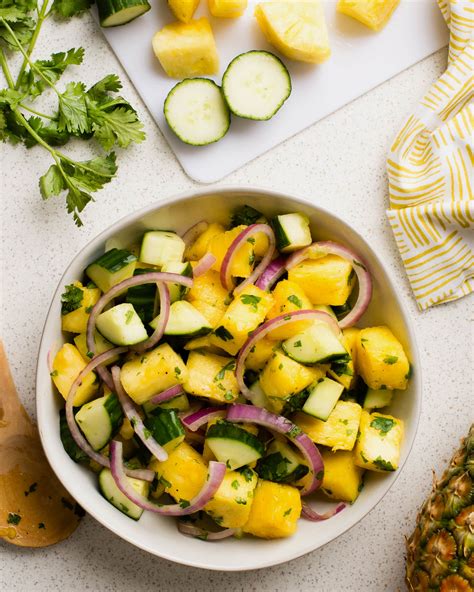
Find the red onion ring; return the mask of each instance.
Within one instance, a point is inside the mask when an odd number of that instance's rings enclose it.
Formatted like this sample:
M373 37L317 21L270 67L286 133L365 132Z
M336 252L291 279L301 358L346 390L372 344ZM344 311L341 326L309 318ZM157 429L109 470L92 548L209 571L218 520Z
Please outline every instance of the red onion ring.
M185 535L190 536L201 539L207 541L213 541L222 540L230 537L234 535L237 529L232 529L230 528L215 532L208 531L189 523L182 521L178 520L177 525L179 532Z
M276 239L272 228L267 224L252 224L244 229L233 241L226 253L221 266L220 277L222 285L228 290L233 290L233 282L231 274L231 269L234 258L240 247L247 239L253 235L261 232L265 234L269 240L269 244L267 252L258 265L253 271L251 275L239 284L235 290L235 294L239 294L247 285L254 283L260 276L272 260L276 246Z
M68 426L72 436L77 445L93 460L104 467L110 468L110 462L108 458L98 452L94 451L82 434L75 420L73 411L74 403L74 398L78 388L81 384L84 377L99 366L110 359L127 351L127 347L117 347L102 353L91 360L79 374L73 383L67 396L65 409ZM128 470L127 468L126 473L128 476L152 482L155 475L154 471L144 470Z
M226 412L223 408L208 407L200 410L187 416L181 419L182 421L189 430L193 432L197 431L201 427L209 422L210 420L218 418L223 418L226 416Z
M335 333L339 335L340 331L337 321L326 312L315 310L298 310L280 315L266 322L254 330L241 349L237 357L236 372L236 376L240 391L246 398L252 401L253 397L252 391L246 386L244 381L245 363L247 357L256 342L264 337L273 330L298 319L319 320L327 323Z
M339 321L339 325L341 329L349 327L353 325L359 320L366 310L370 302L372 294L372 280L366 264L360 256L349 248L330 241L324 241L320 242L316 242L301 250L296 252L288 258L285 269L289 270L297 265L304 260L311 257L311 253L320 252L322 256L330 254L336 255L350 262L358 278L358 297L356 302L352 309L344 318Z
M140 439L148 450L160 461L164 461L168 459L168 454L165 450L149 433L147 434L146 428L132 401L125 391L120 380L120 374L121 370L118 366L114 366L111 371L114 383L116 393L125 415L129 420L135 433Z
M167 401L175 397L184 393L185 392L181 384L177 384L165 390L158 394L153 396L149 401L150 403L155 404L159 404Z
M334 516L340 512L346 507L346 503L340 503L334 508L322 514L318 513L311 508L306 502L302 502L302 517L308 520L315 522L323 521L328 519Z
M201 220L186 230L181 237L187 247L191 244L197 239L199 235L203 233L209 226L208 222L204 220Z
M310 484L304 487L301 491L301 495L306 495L316 490L321 486L324 472L324 464L318 449L312 440L297 426L284 416L273 414L265 409L256 407L252 405L234 404L229 407L226 419L232 422L244 422L255 423L269 429L284 435L293 442L303 455L308 463L313 478Z
M115 440L111 440L110 447L111 460L110 465L113 478L121 492L131 501L141 508L158 514L170 516L182 516L191 514L203 509L206 504L210 501L219 488L224 478L226 471L225 463L210 461L207 479L203 487L195 497L189 501L181 500L179 504L161 505L152 502L137 492L132 486L126 477L122 460L122 451L123 447L122 443Z
M216 257L210 252L204 255L197 263L193 270L193 276L198 277L202 275L208 271L213 266L216 261Z
M275 282L287 272L286 265L287 258L283 256L279 256L269 264L260 277L257 281L255 285L261 289L268 292Z

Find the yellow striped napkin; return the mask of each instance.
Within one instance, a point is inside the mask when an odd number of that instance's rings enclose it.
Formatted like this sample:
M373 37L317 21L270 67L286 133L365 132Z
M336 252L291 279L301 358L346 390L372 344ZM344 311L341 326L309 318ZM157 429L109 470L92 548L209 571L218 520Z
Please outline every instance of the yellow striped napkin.
M474 0L437 0L450 31L450 43L447 70L419 103L416 110L408 119L392 145L388 160L390 207L387 214L418 305L423 310L431 306L458 299L474 291L474 204L473 197L474 175L473 167L474 161L473 134L474 130L473 87L474 57Z

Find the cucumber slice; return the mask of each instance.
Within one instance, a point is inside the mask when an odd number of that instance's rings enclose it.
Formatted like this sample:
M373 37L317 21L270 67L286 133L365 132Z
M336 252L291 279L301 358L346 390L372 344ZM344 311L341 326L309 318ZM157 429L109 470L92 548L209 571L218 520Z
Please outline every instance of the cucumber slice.
M253 50L239 55L230 62L223 76L222 83L222 89L228 105L232 113L240 117L256 120L267 120L273 117L290 95L292 89L290 76L288 70L280 59L270 52Z
M282 348L287 355L298 362L305 364L313 364L326 362L336 360L347 360L349 357L348 353L329 327L323 323L314 323L306 330L288 339L282 343Z
M391 403L393 395L393 391L386 389L375 390L375 389L368 388L365 396L363 404L363 408L367 410L375 409L379 409L387 406Z
M181 262L182 260L185 248L185 243L175 232L156 230L146 232L143 237L140 253L140 261L149 264L161 267L171 262Z
M101 26L106 28L109 27L119 26L130 22L150 10L151 7L147 0L97 0L98 13Z
M144 285L134 286L128 289L126 297L126 302L131 304L144 324L148 324L153 319L156 314L156 307L157 289L156 284L142 284ZM151 269L141 268L137 268L134 272L134 276L149 273Z
M259 460L256 466L256 471L260 478L272 481L286 483L296 481L305 476L309 471L308 467L304 464L303 458L293 450L290 445L279 440L273 440L269 446L265 457Z
M165 335L186 336L190 337L207 334L211 332L212 328L206 318L190 303L184 300L180 300L173 303L170 307L169 319L164 332ZM154 330L159 320L160 314L149 324Z
M100 450L106 446L121 426L123 419L122 409L115 393L110 394L83 405L78 412L75 417L78 424L92 448L96 451Z
M124 280L132 277L135 269L137 258L131 252L126 250L112 249L104 254L86 268L85 273L103 292L107 292L110 288Z
M148 335L146 330L140 318L131 303L123 303L113 307L97 316L96 324L97 330L107 339L116 345L133 345L147 339Z
M74 342L77 348L85 360L85 361L89 362L92 356L87 347L87 337L86 333L81 333L74 338ZM113 348L115 346L107 340L97 331L94 332L95 355L98 355ZM115 356L104 363L106 366L116 362L120 356Z
M211 80L203 78L188 78L177 84L171 89L164 103L164 115L169 126L178 138L188 144L198 146L206 145L219 141L227 132L230 125L230 113L219 86Z
M291 213L277 216L272 220L272 224L275 234L278 250L285 253L300 249L311 244L312 240L308 217L301 213Z
M144 422L146 427L157 442L170 454L185 438L185 430L175 410L173 409L166 409L158 408L153 411L153 414L148 416Z
M252 400L253 405L263 408L269 408L269 403L268 399L261 386L259 380L256 380L248 389L253 393Z
M206 436L206 442L212 452L219 462L225 462L227 466L230 470L234 470L251 463L261 458L264 452L264 446L257 437L236 425L223 420L215 423L208 428Z
M185 411L189 410L190 406L189 400L187 395L184 393L164 402L159 404L154 404L149 401L147 401L142 405L143 409L147 415L153 415L156 409L171 409L177 411Z
M64 448L69 457L76 463L89 463L90 458L76 443L72 436L67 423L65 409L60 409L59 416L60 438Z
M193 269L190 262L179 262L171 262L164 265L161 270L162 272L173 273L189 277L193 277ZM179 284L173 283L169 283L167 284L170 296L170 302L173 303L185 297L189 289Z
M342 385L332 379L324 378L312 387L311 387L309 396L302 408L303 412L319 419L326 421L334 408L344 389Z
M142 515L144 510L129 500L119 489L114 480L110 469L104 467L99 474L99 489L101 493L107 500L124 514L137 521ZM127 477L130 483L135 490L144 497L148 497L149 487L149 483L144 481Z

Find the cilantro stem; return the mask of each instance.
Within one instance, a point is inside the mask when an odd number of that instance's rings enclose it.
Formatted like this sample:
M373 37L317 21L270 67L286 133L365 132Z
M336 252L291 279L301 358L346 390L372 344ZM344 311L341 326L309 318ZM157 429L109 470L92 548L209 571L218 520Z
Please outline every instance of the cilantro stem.
M50 0L44 0L40 11L37 12L38 16L34 32L27 49L27 55L31 56L37 41L44 20L48 17L47 8ZM15 87L18 89L22 76L28 64L28 60L25 56L24 58L18 74L17 81Z
M19 106L20 107L40 117L54 121L56 120L56 118L38 111L29 106L22 103L20 103Z
M3 48L0 48L0 63L5 77L10 88L13 89L15 87L13 78L9 69L5 54Z

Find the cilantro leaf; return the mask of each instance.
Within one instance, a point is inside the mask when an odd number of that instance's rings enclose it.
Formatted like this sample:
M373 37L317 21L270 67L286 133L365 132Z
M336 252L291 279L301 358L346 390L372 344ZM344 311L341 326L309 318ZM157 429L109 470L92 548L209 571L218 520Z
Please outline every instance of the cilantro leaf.
M74 311L81 307L83 299L84 294L82 289L72 284L65 286L65 290L61 297L61 314L64 315Z
M52 85L59 80L61 76L69 65L81 65L84 55L84 49L81 47L77 49L73 48L65 52L52 53L50 60L38 60L34 62L35 70L26 70L21 76L19 82L19 88L33 97L39 96L45 89L47 85L46 81L42 78L35 78L35 74L39 71Z
M135 111L125 107L120 107L109 110L103 110L94 105L89 103L89 116L92 122L92 130L95 137L105 150L110 150L116 142L121 148L125 148L133 142L139 143L145 139L145 135L143 131L143 124L139 121Z
M112 92L118 92L122 87L121 81L116 74L111 74L106 76L95 84L87 91L87 95L93 100L98 101L108 100L110 95L107 93Z
M385 436L396 424L395 420L388 418L377 416L371 421L370 426L380 431L381 435Z
M250 225L255 223L264 216L257 210L248 205L244 205L236 209L232 217L231 222L231 226L233 227L241 225Z
M70 82L66 87L66 91L59 95L59 129L65 129L70 132L74 133L78 132L82 134L90 131L90 126L85 99L85 84L78 82Z
M295 295L291 295L289 296L288 296L287 300L293 304L299 309L303 308L303 304L300 298L299 298Z
M54 0L52 7L53 12L58 16L64 18L69 18L73 16L77 15L86 10L93 4L93 0Z
M398 360L398 356L391 355L387 355L384 359L383 362L388 365L392 365L396 363Z
M246 305L250 305L256 312L258 309L258 304L261 300L261 297L256 296L247 294L244 294L240 296L240 298L241 302Z

